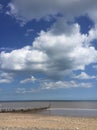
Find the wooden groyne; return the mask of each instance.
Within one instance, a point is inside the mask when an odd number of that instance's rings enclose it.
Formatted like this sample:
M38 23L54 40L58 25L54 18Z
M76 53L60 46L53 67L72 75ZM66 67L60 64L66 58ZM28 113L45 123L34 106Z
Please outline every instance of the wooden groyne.
M50 107L50 105L46 107L35 108L27 109L2 109L1 108L0 113L26 113L33 112L37 112L49 109Z

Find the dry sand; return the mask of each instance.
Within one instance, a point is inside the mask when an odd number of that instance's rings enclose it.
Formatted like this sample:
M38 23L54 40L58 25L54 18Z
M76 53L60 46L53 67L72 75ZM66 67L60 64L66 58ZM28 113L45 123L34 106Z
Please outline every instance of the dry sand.
M97 118L90 118L74 117L67 117L51 116L43 115L33 114L29 113L31 114L13 113L0 113L0 130L97 130Z

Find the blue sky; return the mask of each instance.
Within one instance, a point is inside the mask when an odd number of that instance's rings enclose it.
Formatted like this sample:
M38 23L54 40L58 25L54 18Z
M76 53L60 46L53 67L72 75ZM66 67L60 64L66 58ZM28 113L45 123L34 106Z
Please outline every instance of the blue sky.
M96 14L97 10L96 8L97 2L92 0L84 0L86 1L76 0L71 1L69 0L53 0L53 2L49 0L12 0L0 0L0 100L97 100L97 37L97 18Z

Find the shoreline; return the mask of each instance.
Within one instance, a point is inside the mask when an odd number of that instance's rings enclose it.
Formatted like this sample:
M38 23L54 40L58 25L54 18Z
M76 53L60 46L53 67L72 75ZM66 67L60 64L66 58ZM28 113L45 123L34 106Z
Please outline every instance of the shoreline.
M14 129L19 130L47 130L45 129L50 130L81 130L79 129L84 130L97 130L97 117L71 117L56 116L40 114L30 113L0 113L0 130L16 130Z

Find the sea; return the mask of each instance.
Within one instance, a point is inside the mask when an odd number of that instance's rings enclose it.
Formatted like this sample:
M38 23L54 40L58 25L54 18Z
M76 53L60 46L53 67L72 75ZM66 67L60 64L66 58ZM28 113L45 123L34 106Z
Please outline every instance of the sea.
M54 116L52 115L61 116L67 116L82 117L97 117L97 101L93 100L94 101L78 101L67 100L65 101L0 101L0 111L5 110L13 110L13 109L17 110L22 109L26 109L41 108L50 106L51 107L46 110L38 111L37 113L39 114L50 115Z

